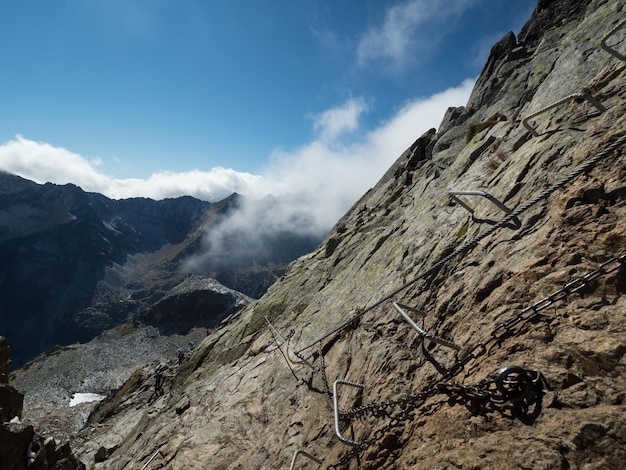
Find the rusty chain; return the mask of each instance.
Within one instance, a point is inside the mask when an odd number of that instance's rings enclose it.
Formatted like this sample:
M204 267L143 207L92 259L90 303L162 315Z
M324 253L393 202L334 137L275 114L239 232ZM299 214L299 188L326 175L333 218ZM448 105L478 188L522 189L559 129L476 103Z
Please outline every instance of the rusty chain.
M341 412L344 418L350 418L354 420L362 419L367 415L378 418L389 417L388 423L374 432L370 438L361 442L356 446L327 467L333 469L343 467L360 452L366 449L373 443L382 439L391 429L412 418L412 413L424 404L427 399L438 394L443 394L454 400L471 404L474 409L481 408L488 410L510 410L513 417L536 416L540 409L544 386L548 386L546 380L540 372L526 369L518 366L510 366L502 369L491 376L472 386L451 383L437 382L421 392L409 395L393 400L380 402L362 406L346 411Z
M422 406L428 398L441 394L486 410L511 410L512 416L521 416L528 415L531 408L541 401L544 387L548 388L547 381L539 371L530 370L515 366L508 366L474 385L463 385L449 381L462 371L468 363L488 353L491 347L515 333L515 327L531 320L542 311L601 278L622 268L626 262L626 253L601 263L596 269L568 283L563 287L520 311L510 319L497 325L490 333L487 339L478 343L466 352L449 370L444 376L420 392L409 394L394 400L375 402L339 412L340 417L346 420L359 420L368 417L380 418L388 417L388 423L374 432L371 437L360 442L358 446L347 452L328 468L340 468L374 443L382 439L389 430L411 417L413 412ZM328 382L322 345L320 341L319 345L320 371L327 403L332 408L332 394Z
M564 299L569 295L581 290L592 282L621 268L626 262L626 253L619 256L614 257L602 263L594 270L568 283L563 287L531 305L521 310L507 321L500 323L492 330L487 339L476 344L463 355L450 369L444 376L444 380L448 380L459 374L467 364L485 354L491 346L501 342L507 337L513 335L515 326L528 322L538 315L543 310Z
M321 341L319 344L320 372L320 373L323 384L323 392L326 398L329 408L333 410L332 391L331 393L326 371L326 367L322 345Z

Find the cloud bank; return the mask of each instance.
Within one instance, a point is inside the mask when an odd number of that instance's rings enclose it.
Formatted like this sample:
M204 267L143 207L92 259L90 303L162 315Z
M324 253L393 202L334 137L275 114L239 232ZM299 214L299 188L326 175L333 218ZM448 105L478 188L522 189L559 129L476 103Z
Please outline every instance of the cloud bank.
M385 121L371 129L362 129L361 118L368 109L362 98L353 98L338 106L311 117L315 138L297 148L274 151L264 169L257 175L220 167L205 171L197 169L181 173L161 172L144 179L119 179L104 173L98 160L90 160L69 150L18 136L0 146L0 169L40 183L49 182L60 184L73 183L88 191L97 192L113 198L147 197L157 199L187 195L210 201L220 200L236 192L258 201L265 198L265 205L259 206L258 202L243 206L238 216L223 222L222 231L254 234L290 230L320 236L327 232L354 202L375 184L401 153L429 128L438 127L447 107L465 105L475 81L467 80L458 86L426 98L417 98L407 102ZM262 207L271 207L271 218L263 213Z

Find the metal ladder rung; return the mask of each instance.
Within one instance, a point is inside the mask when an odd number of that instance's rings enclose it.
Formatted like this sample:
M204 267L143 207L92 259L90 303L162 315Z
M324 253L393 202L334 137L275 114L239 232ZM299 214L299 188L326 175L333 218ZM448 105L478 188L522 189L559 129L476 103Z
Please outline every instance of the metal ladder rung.
M617 24L600 42L601 48L618 59L622 61L626 62L626 56L611 47L607 45L607 40L616 33L619 29L623 28L626 24L626 18Z
M322 460L316 457L308 452L300 449L295 451L291 462L290 469L290 470L294 470L297 459L299 455L302 455L319 464L322 464L323 462Z
M163 455L160 450L155 451L147 462L142 466L141 470L143 470L147 469L148 465L155 459L157 455L161 455L161 458Z
M496 197L485 191L479 190L453 190L448 192L449 196L456 202L470 212L474 216L475 209L468 204L459 197L457 196L481 196L488 200L502 211L508 215L510 215L514 212L498 199ZM511 221L514 228L521 228L521 222L518 217L514 217Z
M545 107L523 119L522 123L529 132L535 137L539 137L541 135L536 130L536 126L531 125L529 121L533 118L565 103L571 100L579 99L583 99L587 101L599 110L602 114L607 109L595 98L588 93L575 93L565 97L560 100Z
M338 395L337 391L338 385L344 385L351 386L357 388L363 389L364 385L348 381L342 380L336 380L333 384L333 400L334 422L335 433L340 441L344 443L352 446L357 447L361 445L361 443L350 439L345 437L341 433L339 419L338 399Z
M421 313L426 314L423 311L416 309L400 304L396 302L392 302L394 307L402 316L413 329L417 331L419 335L429 340L452 349L459 350L461 349L461 346L456 345L456 344L427 332L418 326L413 320L402 308L410 309L412 311Z
M510 209L496 198L496 197L485 191L479 190L453 190L448 192L451 198L461 205L463 207L473 214L475 209L470 206L457 196L480 196L485 198L491 202L508 215L512 214L512 210Z

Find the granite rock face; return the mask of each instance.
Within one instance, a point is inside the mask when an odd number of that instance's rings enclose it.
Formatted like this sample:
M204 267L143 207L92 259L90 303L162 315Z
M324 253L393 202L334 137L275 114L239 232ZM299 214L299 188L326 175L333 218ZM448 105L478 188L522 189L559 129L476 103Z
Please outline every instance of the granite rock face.
M140 369L108 400L103 401L72 445L89 469L267 469L288 468L296 450L305 450L321 462L320 468L380 469L431 468L619 468L626 459L626 257L626 66L598 47L601 40L625 14L622 1L542 0L518 39L510 33L496 45L466 107L449 110L438 131L421 137L338 223L318 249L292 263L287 273L260 298L224 321L181 363L163 365L171 378L160 395L152 387L153 368ZM584 100L568 100L533 119L538 137L532 137L522 120L567 96L584 91L594 96L606 109L602 112ZM484 191L459 197L474 210L472 214L449 197L449 191ZM335 434L333 398L337 400L342 441ZM394 302L426 332L419 333L401 316ZM297 468L315 464L300 454ZM620 47L623 30L612 42Z

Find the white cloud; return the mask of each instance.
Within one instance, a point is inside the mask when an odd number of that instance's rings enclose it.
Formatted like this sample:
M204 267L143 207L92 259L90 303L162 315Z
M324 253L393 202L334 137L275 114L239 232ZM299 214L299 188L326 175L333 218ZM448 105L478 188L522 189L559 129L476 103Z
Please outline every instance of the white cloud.
M238 212L210 230L205 236L203 254L187 260L186 268L193 271L217 266L226 257L231 264L236 259L262 259L282 233L289 231L302 235L321 237L369 187L373 186L395 160L426 130L438 126L447 108L467 103L474 80L466 80L459 86L424 99L420 98L408 102L391 118L375 129L363 132L359 139L347 145L340 140L340 132L330 134L338 138L328 141L327 127L321 126L320 138L290 151L278 151L273 154L270 162L264 172L263 183L274 196L260 201L249 201ZM346 113L354 105L351 101L325 112L321 116L332 116L330 129L358 130L345 122L356 124L355 113ZM351 118L335 118L345 113Z
M387 9L382 24L371 28L363 34L358 44L356 52L358 65L365 65L371 62L382 61L390 64L396 69L402 68L408 60L415 60L415 56L425 53L436 45L441 36L445 33L444 25L452 17L457 16L477 0L448 0L445 5L429 0L407 0L396 4Z
M14 139L0 146L0 169L16 174L39 183L52 182L60 184L72 183L80 185L93 191L106 192L109 188L113 180L97 170L97 161L90 162L84 157L61 147L55 147L46 143L33 141L18 135Z
M308 195L311 202L310 212L321 227L330 227L369 188L375 184L389 167L414 141L428 129L438 126L447 108L466 104L475 81L467 79L459 86L426 98L417 98L408 102L388 120L373 130L363 132L361 138L349 144L343 144L341 140L330 142L319 139L288 152L276 152L264 173L271 187L281 194L301 192Z
M363 99L359 98L349 100L341 106L327 110L320 114L313 116L314 129L320 133L320 138L324 141L332 141L336 139L343 133L355 131L358 127L358 122L361 115L367 108Z
M199 199L210 201L220 200L235 192L244 194L255 198L262 197L267 193L263 176L255 175L221 167L216 167L208 171L194 170L180 173L166 172L160 172L152 175L147 179L124 179L120 180L112 179L109 187L105 194L113 198L127 198L139 196L155 199L162 199L168 197L177 197L183 195L191 195Z
M252 197L261 197L268 193L264 188L263 177L220 167L216 167L208 172L197 170L180 173L162 172L151 175L148 179L131 178L127 179L117 179L99 171L102 164L99 158L89 159L61 147L56 147L47 143L32 141L17 134L16 138L0 146L0 169L23 177L39 183L52 182L58 184L74 183L87 191L98 192L115 199L135 197L147 197L155 199L161 199L189 194L203 200L216 201L228 196L234 192L246 193Z
M328 230L360 196L373 186L389 167L414 140L430 128L438 126L447 108L466 104L473 86L473 80L466 80L459 86L426 98L419 98L406 102L394 115L374 129L364 130L359 128L359 117L365 110L364 102L357 98L319 114L314 120L314 127L320 132L317 138L297 148L274 152L264 170L258 175L217 167L209 171L194 170L182 173L161 172L144 179L117 179L100 171L97 160L90 160L66 149L30 140L20 136L0 146L0 169L41 183L49 181L58 184L73 183L88 191L98 192L112 198L149 197L154 199L190 195L204 200L217 201L235 192L258 199L271 195L271 214L261 212L258 204L245 207L239 217L230 222L239 232L246 223L250 232L292 229L304 233L321 234Z

